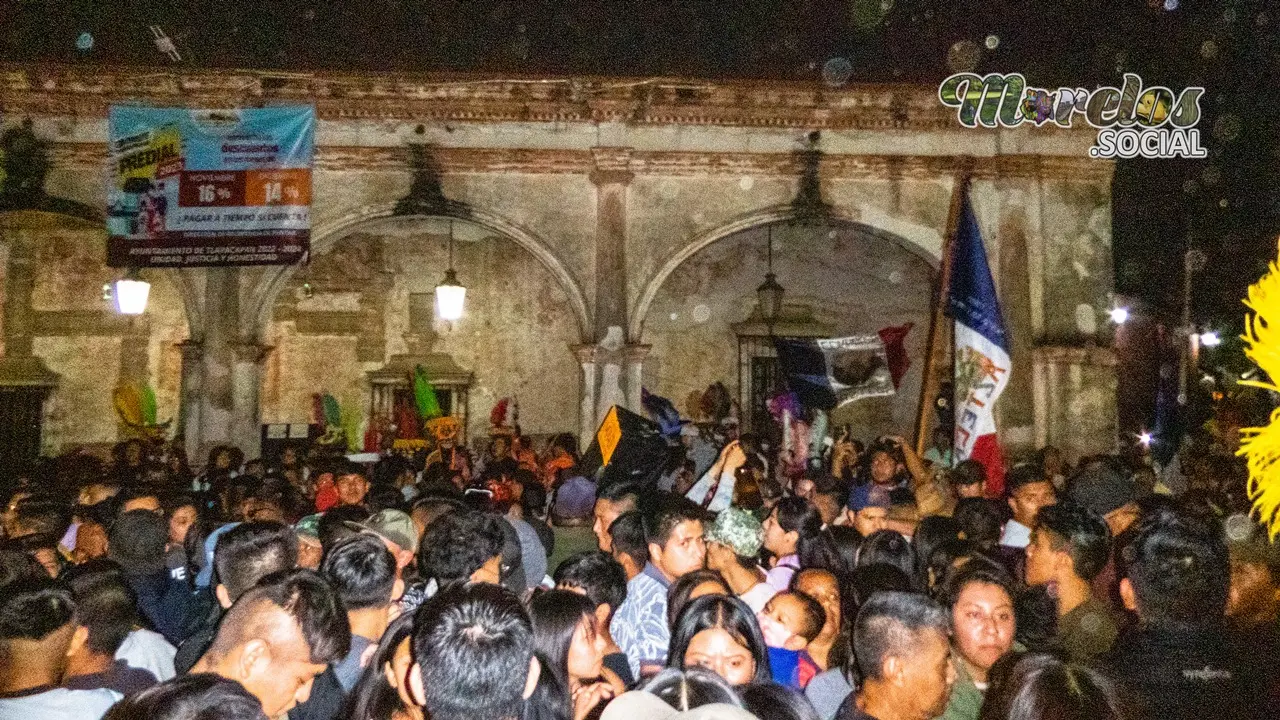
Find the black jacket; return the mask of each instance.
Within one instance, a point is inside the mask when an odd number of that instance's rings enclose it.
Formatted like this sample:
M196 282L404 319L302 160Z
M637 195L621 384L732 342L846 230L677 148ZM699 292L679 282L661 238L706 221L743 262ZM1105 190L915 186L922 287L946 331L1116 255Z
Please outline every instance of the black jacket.
M1140 717L1155 720L1252 720L1259 717L1254 698L1249 697L1237 672L1233 669L1224 631L1220 628L1180 629L1137 627L1121 635L1102 663L1107 673L1118 682L1130 701L1135 703Z
M167 569L162 569L149 575L127 575L126 579L137 599L137 608L152 628L163 635L171 644L178 645L191 634L197 620L197 604L189 585L185 582L172 579Z

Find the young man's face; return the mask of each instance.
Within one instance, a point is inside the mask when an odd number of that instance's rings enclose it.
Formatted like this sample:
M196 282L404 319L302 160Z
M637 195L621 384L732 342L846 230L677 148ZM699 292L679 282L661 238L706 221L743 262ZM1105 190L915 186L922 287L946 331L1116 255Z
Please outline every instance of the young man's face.
M1038 511L1042 508L1056 503L1056 496L1052 484L1046 481L1039 481L1025 484L1013 490L1008 501L1013 514L1013 519L1026 527L1033 527Z
M850 510L851 524L864 538L877 531L885 529L887 520L888 510L882 507L867 507L857 511Z
M1057 573L1059 554L1052 546L1050 534L1037 527L1032 533L1031 540L1025 550L1026 560L1025 576L1028 585L1044 585L1057 579Z
M355 474L348 474L338 478L335 484L339 497L341 505L358 505L362 503L368 491L368 481L362 476Z
M699 520L687 520L678 524L671 533L665 545L660 547L655 544L649 545L651 558L662 572L673 581L694 570L704 567L706 550L703 526Z
M626 499L617 502L602 498L596 501L593 511L594 518L593 531L596 536L600 549L605 552L612 552L612 540L609 534L609 529L614 521L622 514L634 508L634 502Z
M878 484L890 484L898 471L898 464L889 453L881 451L876 453L872 458L870 466L872 481Z
M315 677L326 669L326 665L312 663L305 653L277 652L281 648L273 648L273 653L261 669L243 682L246 688L259 699L267 716L271 718L280 717L295 706L306 702L309 698Z

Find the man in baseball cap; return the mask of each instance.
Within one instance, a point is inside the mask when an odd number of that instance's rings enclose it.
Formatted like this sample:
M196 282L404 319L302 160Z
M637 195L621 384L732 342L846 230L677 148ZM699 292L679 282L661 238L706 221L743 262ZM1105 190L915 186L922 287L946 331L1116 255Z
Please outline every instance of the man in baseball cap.
M708 568L720 572L731 591L751 608L753 612L760 612L776 591L765 582L766 574L758 565L756 558L763 544L764 531L760 522L748 511L733 507L729 507L720 513L705 534L707 547L706 562Z
M865 537L878 530L885 529L887 525L887 517L892 504L890 494L884 487L871 483L855 487L850 494L846 510L846 524L852 527Z
M384 509L374 514L364 521L348 523L353 528L363 533L373 535L381 539L395 558L398 572L413 562L417 546L417 531L411 517L402 511L391 509Z

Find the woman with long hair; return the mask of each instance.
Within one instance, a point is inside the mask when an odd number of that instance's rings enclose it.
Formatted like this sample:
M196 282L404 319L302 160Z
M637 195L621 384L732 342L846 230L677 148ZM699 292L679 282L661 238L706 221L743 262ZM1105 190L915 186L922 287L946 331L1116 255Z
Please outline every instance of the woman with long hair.
M808 555L807 546L817 540L824 524L817 508L803 498L791 496L781 499L763 522L764 536L764 546L773 556L771 567L767 574L767 583L780 592L789 588L791 578L800 566L799 557Z
M980 720L1038 720L1049 718L1056 720L1123 720L1133 717L1116 687L1106 676L1089 667L1066 662L1050 654L1030 653L998 663L996 667L1009 666L1006 673L993 672L993 680L979 715Z
M343 717L353 720L423 720L424 714L422 708L416 705L409 693L407 681L408 673L413 664L411 645L414 615L409 613L400 616L391 622L382 636L377 647L348 698Z
M1016 594L1012 579L994 562L974 559L952 574L946 581L943 596L952 614L952 639L954 662L957 675L943 720L977 720L990 680L991 669L1001 657L1013 650L1017 628L1014 598Z
M669 627L674 627L677 618L685 606L697 598L709 595L733 595L727 584L718 571L707 569L698 569L685 574L675 581L668 590L668 612L667 619Z
M594 603L584 595L566 590L549 590L535 594L529 604L534 631L534 648L543 666L543 675L554 683L541 682L529 705L546 704L548 709L572 707L572 717L577 720L588 717L600 704L626 691L620 679L603 666L608 637L600 631Z
M735 686L773 680L767 648L756 618L747 605L737 598L720 595L711 595L699 598L688 604L680 614L672 631L667 662L668 667L683 669L696 666L715 672Z

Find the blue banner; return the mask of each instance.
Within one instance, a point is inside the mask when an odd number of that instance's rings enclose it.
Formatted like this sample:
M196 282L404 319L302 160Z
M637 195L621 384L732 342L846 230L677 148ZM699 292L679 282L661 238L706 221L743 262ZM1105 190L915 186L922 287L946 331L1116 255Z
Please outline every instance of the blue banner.
M292 264L306 259L309 248L315 120L314 107L302 106L215 110L113 106L109 113L108 264L114 267L176 267Z

